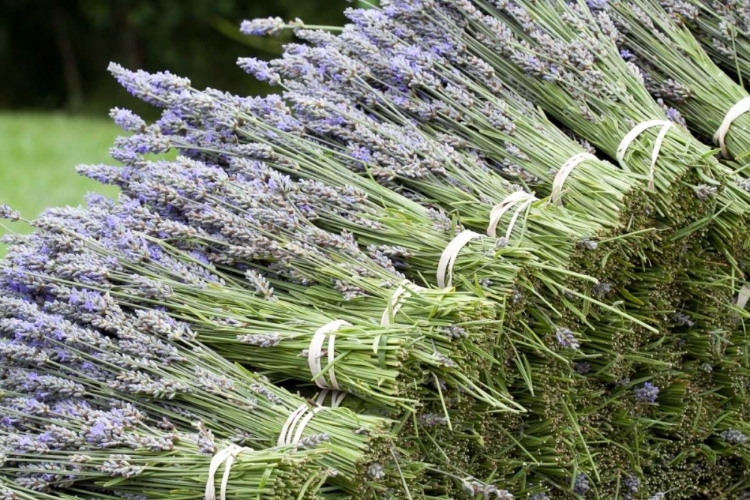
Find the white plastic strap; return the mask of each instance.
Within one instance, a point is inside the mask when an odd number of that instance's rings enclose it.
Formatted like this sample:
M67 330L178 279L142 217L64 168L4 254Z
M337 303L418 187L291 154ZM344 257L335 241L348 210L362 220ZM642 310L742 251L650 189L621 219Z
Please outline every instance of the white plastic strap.
M295 445L299 442L306 427L312 418L319 412L328 408L319 406L310 409L307 404L303 404L290 414L282 429L281 433L277 441L277 446Z
M555 176L552 184L551 201L557 205L561 205L563 185L568 177L577 166L581 163L588 160L596 160L597 157L589 153L583 152L575 155L568 159L559 170Z
M325 376L317 377L322 371L321 361L323 344L327 336L328 338L327 353L328 363L332 364L335 358L335 336L334 332L343 326L351 326L351 324L343 320L335 320L319 328L312 337L308 351L308 364L313 378L319 377L314 380L318 386L323 389L329 389L340 390L335 375L334 367L332 365L328 372L328 376L330 384L325 380Z
M437 280L439 288L444 288L452 286L452 271L459 252L471 240L482 237L482 235L469 230L464 230L455 237L446 247L442 254L438 264L437 275ZM447 274L447 283L446 281Z
M658 157L660 149L670 128L673 126L673 122L666 120L650 120L641 123L634 127L622 140L617 150L617 160L621 166L624 161L624 156L634 140L645 131L651 128L659 126L662 127L654 143L652 153L649 174L649 189L654 191L655 187L654 175L655 177L655 167Z
M728 158L729 154L725 142L726 136L733 122L739 117L750 110L750 97L745 97L733 106L727 113L723 121L713 137L714 142L719 144L723 156Z
M347 394L346 392L341 392L327 389L320 392L316 400L316 404L323 406L326 398L330 393L331 397L331 401L330 408L335 408L339 407L344 399L346 398Z
M493 208L490 213L490 222L487 231L488 236L492 237L496 237L496 231L498 223L504 214L513 208L517 207L513 216L509 224L505 235L506 239L510 237L513 228L521 212L527 208L532 203L537 199L532 194L521 191L516 191L508 196L500 203Z
M215 481L215 475L221 465L225 463L225 468L220 487L220 500L226 500L227 487L231 468L237 456L242 453L248 451L254 451L250 448L242 447L232 444L216 453L210 463L208 476L204 494L206 500L216 500Z
M739 292L736 304L740 308L744 309L750 299L750 284L746 284L741 287Z
M404 301L411 295L410 291L402 285L399 286L394 293L391 298L390 308L387 308L383 313L381 317L381 326L387 326L391 324L393 317L395 317L398 312L403 305Z

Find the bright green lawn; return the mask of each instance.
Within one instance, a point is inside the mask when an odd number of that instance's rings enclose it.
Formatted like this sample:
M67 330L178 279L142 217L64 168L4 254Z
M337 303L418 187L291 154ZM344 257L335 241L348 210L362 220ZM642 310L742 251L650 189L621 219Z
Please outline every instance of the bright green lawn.
M25 218L32 219L47 207L66 205L80 206L86 193L93 191L115 197L117 189L79 176L75 171L76 165L84 163L109 163L108 150L116 137L121 131L107 119L95 119L53 114L20 114L0 113L0 204L5 203L20 211ZM18 233L28 231L28 227L20 223L5 225ZM0 225L0 236L6 230ZM0 256L5 251L0 243Z

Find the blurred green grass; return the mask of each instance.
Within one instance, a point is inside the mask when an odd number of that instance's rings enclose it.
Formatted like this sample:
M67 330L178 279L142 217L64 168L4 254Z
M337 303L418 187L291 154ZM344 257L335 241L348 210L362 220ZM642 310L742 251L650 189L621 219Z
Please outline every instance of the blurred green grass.
M68 205L77 206L82 204L86 193L96 192L112 197L116 196L117 188L102 185L92 180L80 176L74 171L77 165L87 163L111 163L108 152L116 136L123 132L109 120L53 114L0 113L0 201L20 211L25 219L33 219L48 207ZM14 232L27 232L31 230L26 224L4 222L6 227L0 226L0 236L8 229ZM4 248L0 243L0 256L4 255Z

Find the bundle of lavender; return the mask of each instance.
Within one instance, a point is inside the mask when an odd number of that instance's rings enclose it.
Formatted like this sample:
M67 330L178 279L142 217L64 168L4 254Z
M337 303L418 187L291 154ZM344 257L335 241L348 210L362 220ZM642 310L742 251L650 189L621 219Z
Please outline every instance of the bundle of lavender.
M621 50L643 72L645 84L652 94L680 111L690 128L701 137L712 138L725 157L734 158L750 152L750 117L746 113L750 95L712 62L688 28L689 24L698 20L700 10L687 3L677 3L665 10L660 3L649 0L622 2L618 0L606 2L605 11L616 25L619 35L617 43Z
M405 458L395 459L388 420L356 414L344 408L323 408L310 403L237 366L198 343L187 326L156 310L126 312L109 296L36 278L41 296L33 301L28 290L25 299L15 297L8 287L0 300L0 325L3 366L2 389L24 395L19 399L9 399L7 404L18 406L18 416L3 409L4 424L12 435L23 434L32 428L22 417L24 409L37 409L51 418L64 411L67 398L82 398L94 406L97 401L121 400L146 413L149 421L188 430L195 421L206 427L197 443L205 454L227 458L229 451L214 444L211 436L259 449L313 442L326 452L309 456L327 474L326 481L346 493L367 496L391 487L403 487L420 465ZM148 462L151 448L159 452L161 440L129 441L117 431L123 423L102 418L99 425L92 421L80 439L94 447L131 446L134 463ZM31 474L41 489L55 486L55 480L46 478L43 471L36 469ZM256 476L260 486L268 473L251 468L248 488ZM59 401L62 409L50 413L49 407ZM11 444L6 457L20 451ZM35 452L33 439L29 448L21 451ZM302 475L296 484L304 484L308 478ZM39 446L44 446L46 437L39 436ZM75 451L77 439L69 443ZM144 452L143 461L134 456ZM71 465L63 456L63 465Z
M0 429L0 442L4 451L4 463L0 465L0 474L13 479L14 485L35 494L63 489L73 492L100 491L112 495L138 495L142 498L164 498L172 494L187 499L215 498L216 491L224 498L238 498L245 494L259 498L295 498L320 499L319 490L327 475L313 460L327 450L315 449L316 441L324 441L327 437L311 436L297 446L260 449L214 440L210 431L202 425L190 432L185 432L165 419L153 427L147 414L121 400L83 396L84 386L65 379L22 368L8 368L2 386L34 387L36 391L45 391L45 397L30 398L31 391L23 393L5 392L0 402L0 408L10 424Z
M677 111L653 100L644 84L644 76L636 66L623 60L615 42L621 34L605 11L590 12L584 4L555 1L542 3L508 2L446 3L445 8L433 7L428 13L463 34L465 42L464 52L455 56L466 64L473 60L483 60L501 80L545 108L550 114L611 157L616 158L624 169L647 175L652 180L657 196L653 197L654 209L676 223L672 227L682 228L685 221L696 224L688 228L693 231L706 227L715 235L715 244L723 243L719 250L741 248L744 237L743 215L748 202L748 193L735 183L733 173L710 157L711 150L694 139L679 124L668 120L670 116L679 123L682 119ZM684 237L689 231L679 230L676 236ZM673 203L677 194L681 202ZM715 211L717 216L705 218Z
M237 169L237 158L265 161L269 166L290 174L336 186L354 186L368 194L373 216L380 223L377 233L362 227L347 226L323 213L318 213L320 223L332 224L336 230L345 229L352 232L361 246L395 243L410 250L410 276L419 274L442 286L451 284L451 273L475 281L494 280L490 262L484 262L480 269L466 264L465 255L472 255L479 233L462 231L459 236L442 239L434 230L451 231L447 218L437 226L430 218L435 212L389 190L369 178L358 175L347 166L349 162L361 163L367 169L368 161L343 158L325 143L306 136L302 126L279 99L245 99L210 90L200 92L189 88L189 82L167 75L129 72L115 65L112 70L120 82L133 93L148 101L168 108L161 121L148 128L139 121L138 127L128 127L141 132L122 142L116 157L133 163L136 143L142 152L161 151L170 146L178 148L184 154L211 161L232 171ZM572 253L589 248L584 242L594 238L599 226L557 207L536 205L533 198L515 193L515 197L525 196L522 203L492 211L490 202L485 200L486 226L490 235L496 235L496 226L507 220L507 227L500 245L526 250L536 261L519 263L539 282L540 292L559 302L563 291L588 304L595 301L580 292L596 284L596 278L570 271L568 262ZM425 176L425 182L435 185L429 190L429 197L444 196L449 207L460 199L460 205L468 205L477 201L462 189L453 185L455 178L442 179L447 173L446 167L430 162L435 169L434 176ZM412 230L426 236L417 245L389 222L404 226L393 213L409 214ZM497 178L497 199L503 200L513 193L502 179ZM524 210L531 213L520 224L516 223ZM595 264L606 265L607 259L594 259ZM96 178L100 173L95 170L88 175ZM436 266L435 257L442 257Z
M689 0L690 5L683 8L685 15L680 19L681 23L685 23L710 57L726 71L738 78L743 85L750 74L750 33L748 22L748 5L745 1L727 0Z
M204 252L219 252L226 260L229 250L218 237L202 231L197 219L190 226L171 222L172 235L181 230L194 233L189 254L159 240L159 217L124 197L120 206L100 197L91 197L88 210L50 211L34 223L41 230L13 251L11 273L20 274L21 269L57 283L76 282L76 286L110 294L120 306L141 309L164 307L174 318L189 321L199 340L227 358L263 370L274 379L291 377L327 388L350 392L387 408L413 410L419 403L420 385L436 376L452 387L459 387L499 410L520 411L494 381L482 375L495 362L490 353L502 328L497 309L491 301L447 290L423 290L376 265L341 238L321 239L327 234L300 230L299 241L289 232L284 239L265 233L218 207L212 213L226 222L234 221L231 231L257 236L256 245L266 242L278 267L275 273L268 273L260 256L244 262L245 272L223 272L220 278L204 283L186 282L175 264L193 265L214 272L197 259ZM57 265L30 266L30 257L45 248ZM201 170L198 162L189 162L195 174ZM137 231L156 221L155 228ZM347 260L359 267L346 266ZM274 207L283 210L282 201ZM288 280L293 270L295 280Z

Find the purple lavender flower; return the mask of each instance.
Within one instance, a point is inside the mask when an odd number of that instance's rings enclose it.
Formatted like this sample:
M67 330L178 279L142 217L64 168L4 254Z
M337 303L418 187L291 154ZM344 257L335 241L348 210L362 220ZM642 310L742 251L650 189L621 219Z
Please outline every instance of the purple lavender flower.
M115 107L110 112L110 116L118 126L127 131L134 132L141 132L146 129L146 124L144 120L130 110Z
M0 219L6 219L14 222L19 220L21 216L17 210L10 209L12 208L5 204L0 204Z
M646 382L642 387L635 389L635 396L638 401L643 402L651 403L655 403L659 393L659 388L650 382Z
M721 433L722 438L729 443L734 444L744 444L748 442L748 436L741 432L737 430L731 429L733 430L728 430Z
M580 345L573 333L570 329L565 327L561 328L558 328L555 334L558 342L560 346L573 349L578 349Z
M576 476L573 487L573 491L577 494L583 496L589 491L590 487L590 482L585 474L581 473Z
M270 17L268 18L258 18L251 20L246 20L241 23L240 30L243 34L250 36L271 36L279 34L286 27L286 23L279 17Z

